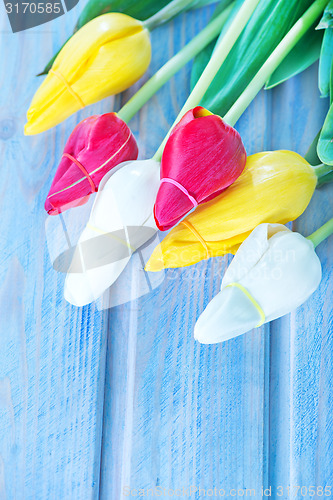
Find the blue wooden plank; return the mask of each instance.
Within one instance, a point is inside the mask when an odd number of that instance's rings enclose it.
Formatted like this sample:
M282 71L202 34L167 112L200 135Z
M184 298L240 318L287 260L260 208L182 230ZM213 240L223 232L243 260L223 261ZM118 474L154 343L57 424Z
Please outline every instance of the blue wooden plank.
M150 297L112 310L108 347L102 459L101 498L117 498L131 489L162 487L173 489L191 485L207 489L216 486L226 488L254 488L256 498L261 498L261 487L271 488L275 499L283 486L283 498L287 498L287 485L325 486L332 475L331 461L327 458L332 445L328 380L331 373L327 366L331 349L328 333L332 327L332 312L327 289L332 280L328 244L318 249L325 270L321 288L307 304L295 313L266 327L266 335L260 330L218 346L200 346L192 340L194 320L218 289L225 262L221 259L168 273L163 284ZM270 149L292 149L304 154L321 125L328 103L320 99L316 90L317 70L315 66L303 74L269 93L261 92L240 121L238 127L249 153ZM188 90L188 68L170 82L168 98L167 88L155 98L159 100L159 122L171 124ZM307 213L293 226L307 235L329 217L332 211L332 187L328 186L315 194ZM156 137L154 103L147 106L138 119L150 124L149 145ZM175 33L184 31L184 19L173 23ZM147 136L139 130L141 143L146 154ZM318 334L325 349L315 348ZM321 302L327 298L324 314ZM306 349L303 344L305 331L307 335ZM304 497L310 498L308 489ZM305 393L308 400L302 402Z
M168 271L162 284L150 294L111 310L108 343L101 476L101 499L122 498L131 489L160 487L174 489L193 486L207 489L216 487L228 490L234 488L255 489L257 498L261 497L261 487L266 482L265 430L264 425L269 364L264 362L269 349L269 337L265 335L266 327L222 345L204 347L193 340L193 324L203 308L218 291L226 263L225 259L214 259L186 269ZM165 86L130 124L138 137L142 158L152 155L183 104L189 89L189 64ZM190 13L153 33L153 46L160 56L150 67L150 74L172 55L180 44L191 38L207 21L209 8L197 13ZM270 94L261 94L239 125L249 153L270 147L270 135L258 133L256 125L268 128L269 116L266 110L270 103Z
M33 500L63 498L68 500L97 498L99 490L100 446L101 441L106 342L107 317L94 306L78 309L69 306L63 299L63 277L51 268L46 243L44 201L66 140L76 123L85 116L110 109L110 99L86 110L55 129L35 137L23 137L26 110L40 80L34 77L42 68L52 53L70 33L82 4L64 17L35 29L13 35L3 11L0 35L2 47L0 125L1 171L1 229L0 294L1 333L0 341L0 500L25 499Z
M164 283L147 297L113 310L110 320L111 329L108 348L108 364L103 436L102 482L101 498L120 498L126 487L137 488L150 488L159 485L164 488L178 488L196 485L207 489L212 487L260 488L263 482L263 453L264 363L265 341L262 331L247 335L223 346L206 347L194 342L192 333L195 319L206 302L218 290L218 279L214 283L209 274L219 275L223 268L221 258L214 261L197 266L195 276L191 269L176 273L176 282L173 276L166 276Z
M85 116L110 110L110 99L89 108L56 129L34 138L21 136L25 111L38 83L33 77L41 68L49 55L70 32L77 9L65 18L25 33L11 35L6 18L0 36L8 48L0 77L2 83L0 130L2 161L2 234L8 235L2 242L0 307L3 327L0 339L0 498L97 498L99 493L99 474L101 465L101 498L120 498L125 485L135 488L159 485L166 488L187 487L255 488L255 498L261 498L261 485L286 488L290 484L324 486L333 477L330 456L332 448L332 401L330 396L332 309L330 300L332 283L332 241L326 243L317 249L323 263L324 275L320 290L296 313L272 325L270 338L266 327L219 346L201 346L192 340L193 323L211 297L217 292L226 263L224 259L214 259L191 268L167 273L163 283L149 295L113 309L108 317L94 306L76 310L65 304L62 297L63 278L52 271L47 254L42 206L65 140L76 123ZM303 153L320 126L326 102L314 96L317 70L313 69L270 93L261 93L239 123L239 128L249 153L270 148L291 148ZM152 154L183 103L189 84L189 64L141 112L131 125L139 139L142 158ZM210 8L181 18L153 34L155 54L147 77L207 22ZM307 212L294 227L309 233L328 218L332 210L332 187L328 186L316 194ZM102 457L100 465L106 335L108 329L108 344ZM138 278L133 267L133 288Z
M317 251L322 263L323 277L320 287L307 302L294 313L272 324L271 331L270 426L270 452L269 475L272 488L282 487L280 497L286 499L295 496L296 488L291 488L289 497L287 487L303 486L298 495L307 498L311 497L309 486L315 487L316 498L320 498L320 487L332 485L333 477L332 451L333 441L332 401L330 383L332 376L332 344L333 320L332 287L333 275L332 256L333 242L331 238L318 247ZM283 142L288 149L296 144L297 151L304 154L314 135L320 128L328 106L327 100L319 98L319 92L315 91L317 83L317 64L308 71L294 79L278 92L285 92L285 102L275 101L273 109L273 127L281 132L278 139ZM294 229L305 235L309 234L331 217L333 212L333 192L331 184L316 191L304 215L293 224ZM285 123L293 123L292 128L286 128ZM294 100L296 94L298 99Z

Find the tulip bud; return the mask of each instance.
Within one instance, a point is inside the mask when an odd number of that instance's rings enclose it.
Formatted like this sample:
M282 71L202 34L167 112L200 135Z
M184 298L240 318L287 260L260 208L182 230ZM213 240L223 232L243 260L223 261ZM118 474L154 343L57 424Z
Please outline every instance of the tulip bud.
M127 125L114 113L91 116L78 124L73 131L69 138L45 203L45 209L51 215L56 215L72 207L81 205L87 201L91 193L97 191L101 180L107 172L122 162L136 159L138 155L138 149L135 139Z
M197 321L194 331L195 338L201 343L210 344L224 341L245 333L251 329L278 318L294 310L306 301L319 285L321 278L321 265L311 241L279 224L261 224L253 230L249 237L243 242L227 270L223 279L220 292L208 305Z
M152 210L159 183L159 164L153 160L126 162L114 173L110 171L103 179L91 212L89 221L81 236L73 257L69 271L66 277L64 295L66 300L75 306L82 306L95 300L101 296L106 289L114 283L126 266L133 252L150 239L157 230L154 221Z
M221 117L214 115L205 109L199 106L187 112L173 130L164 148L161 163L161 182L154 208L155 221L159 229L163 231L169 229L179 222L186 214L199 204L203 203L217 196L237 179L244 169L246 161L246 152L239 134L236 130L224 122Z
M299 155L290 151L272 151L259 153L248 157L245 169L238 179L220 195L216 198L200 206L176 226L155 249L146 266L147 271L159 271L165 268L175 268L191 265L204 259L236 252L239 246L256 226L265 222L280 223L284 224L299 217L305 210L311 198L316 186L317 178L312 167Z
M60 52L46 78L35 94L27 114L28 122L25 126L25 135L32 135L42 132L58 124L80 109L111 95L119 93L128 88L142 76L150 63L151 49L149 34L141 22L121 13L108 13L94 19L85 25L71 37Z

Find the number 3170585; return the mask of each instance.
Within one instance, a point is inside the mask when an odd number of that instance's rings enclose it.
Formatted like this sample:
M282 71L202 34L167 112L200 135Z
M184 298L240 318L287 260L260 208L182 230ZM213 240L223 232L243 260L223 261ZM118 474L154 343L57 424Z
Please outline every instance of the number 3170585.
M8 14L14 13L21 14L30 13L32 14L37 13L41 14L45 13L49 14L52 13L57 14L61 13L61 2L55 3L36 3L32 2L14 3L9 2L5 4L6 10Z

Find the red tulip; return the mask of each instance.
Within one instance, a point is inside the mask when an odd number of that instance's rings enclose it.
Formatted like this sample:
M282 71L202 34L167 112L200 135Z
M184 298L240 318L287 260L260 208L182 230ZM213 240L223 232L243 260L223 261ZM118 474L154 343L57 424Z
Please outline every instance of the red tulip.
M210 200L218 195L238 178L244 169L246 161L246 152L239 133L233 128L224 122L221 117L212 114L202 107L196 107L186 113L173 130L165 146L161 162L161 182L154 208L154 215L157 226L161 230L168 230L178 223L185 215L199 204Z
M73 131L66 144L63 155L55 176L45 203L45 209L51 215L56 215L70 208L84 204L88 199L91 193L97 191L100 181L108 171L123 161L134 160L138 157L138 149L135 139L126 123L119 118L114 112L101 115L94 115L80 122Z

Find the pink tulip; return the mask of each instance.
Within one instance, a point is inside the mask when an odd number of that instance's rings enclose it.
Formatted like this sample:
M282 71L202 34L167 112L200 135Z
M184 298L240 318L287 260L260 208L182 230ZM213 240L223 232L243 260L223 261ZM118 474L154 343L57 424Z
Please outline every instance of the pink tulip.
M196 107L186 113L180 121L174 128L165 146L161 162L161 182L154 208L155 221L160 230L168 230L178 223L185 215L199 204L206 202L218 195L238 178L244 169L246 161L246 152L239 133L225 122L218 115L214 115L202 107Z
M84 204L92 193L97 191L101 180L107 172L122 162L136 159L138 155L138 149L135 139L126 123L119 118L114 112L101 115L94 115L80 122L75 128L69 138L45 203L45 209L51 215L56 215L70 208Z

